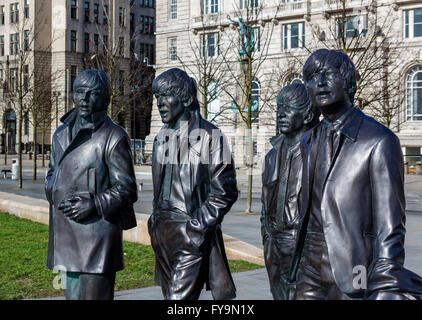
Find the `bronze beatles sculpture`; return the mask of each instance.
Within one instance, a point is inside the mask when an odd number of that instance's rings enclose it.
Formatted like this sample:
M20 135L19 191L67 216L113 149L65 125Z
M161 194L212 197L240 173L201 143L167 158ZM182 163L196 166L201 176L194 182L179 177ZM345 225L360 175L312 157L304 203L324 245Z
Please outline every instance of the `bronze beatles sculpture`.
M65 294L67 299L113 299L114 294L115 272L124 268L122 230L137 226L132 204L137 200L137 189L129 141L126 131L112 121L107 115L107 108L110 101L111 89L109 80L104 71L87 70L78 75L73 85L75 107L61 118L63 124L57 128L53 136L51 157L45 184L45 192L50 205L50 233L47 264L50 269L65 270L67 275Z
M215 126L200 116L196 82L183 71L175 68L162 73L153 81L152 90L157 99L157 104L164 126L154 140L152 171L154 195L153 212L148 222L148 226L152 245L156 255L156 282L161 286L164 298L174 300L194 300L198 298L205 283L215 299L230 299L235 297L235 288L228 265L220 225L224 217L238 197L235 167L225 138Z
M417 275L404 268L405 204L403 181L403 158L398 138L388 129L353 105L357 86L356 71L353 63L347 55L340 51L322 49L314 52L308 59L303 68L303 75L313 105L319 108L324 118L322 122L304 135L302 142L303 171L300 220L297 245L290 276L290 282L296 281L295 299L420 299L422 281Z
M262 176L262 199L261 232L263 237L264 257L269 278L271 291L274 299L279 300L290 300L294 292L294 284L289 284L289 273L295 247L297 230L299 219L299 197L301 189L302 165L300 143L303 133L318 123L319 111L311 104L305 85L296 83L284 87L277 96L277 119L280 130L280 134L274 137L271 141L273 148L266 154Z

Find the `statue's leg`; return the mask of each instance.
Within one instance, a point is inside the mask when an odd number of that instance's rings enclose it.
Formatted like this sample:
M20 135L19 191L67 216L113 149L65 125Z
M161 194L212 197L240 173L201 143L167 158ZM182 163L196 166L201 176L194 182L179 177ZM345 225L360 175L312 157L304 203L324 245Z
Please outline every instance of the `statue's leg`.
M186 223L190 218L185 214L174 213L174 215L162 212L156 214L156 218L150 227L151 241L152 246L156 255L156 274L162 289L164 299L169 300L194 300L198 299L205 282L203 268L203 253L190 239L186 232Z

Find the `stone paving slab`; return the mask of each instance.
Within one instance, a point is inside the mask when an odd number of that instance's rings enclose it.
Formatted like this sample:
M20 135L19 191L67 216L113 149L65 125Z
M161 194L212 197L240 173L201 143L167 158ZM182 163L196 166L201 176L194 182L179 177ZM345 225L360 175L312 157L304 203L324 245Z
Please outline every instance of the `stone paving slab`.
M265 268L254 270L236 273L233 274L233 279L235 283L237 297L233 300L272 300L272 296L270 292L269 283ZM144 288L115 292L115 300L162 300L163 296L160 287L156 286ZM199 300L213 300L211 292L203 290L200 296ZM64 300L64 297L55 297L53 298L45 298L40 300Z

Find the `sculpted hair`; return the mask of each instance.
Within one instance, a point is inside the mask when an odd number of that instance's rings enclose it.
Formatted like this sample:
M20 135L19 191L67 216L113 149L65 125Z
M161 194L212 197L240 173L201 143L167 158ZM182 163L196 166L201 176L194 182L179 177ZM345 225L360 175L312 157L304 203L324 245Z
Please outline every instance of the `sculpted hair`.
M152 86L152 91L154 95L165 93L172 96L178 97L181 101L185 103L191 98L193 99L192 103L190 106L191 110L195 110L199 108L199 105L197 99L197 84L194 78L190 77L186 72L180 69L176 68L172 68L164 72L154 79Z
M76 88L80 86L86 86L93 87L99 83L101 87L102 92L105 96L104 107L102 108L107 108L110 102L111 92L111 86L110 81L107 75L103 70L87 69L80 73L76 78L73 84L73 91L76 92Z
M328 64L338 69L341 74L345 82L345 86L347 90L350 100L353 104L355 95L357 88L357 82L359 79L359 75L357 74L355 66L351 59L344 52L337 50L319 49L312 53L307 60L303 68L303 77L306 83L312 76L312 75L322 69L326 65Z
M300 110L305 117L310 111L312 114L312 121L308 125L308 127L313 127L317 123L319 118L320 112L318 108L312 105L306 86L302 83L295 83L286 86L281 90L277 96L276 102L278 107L281 104L287 104L293 108Z

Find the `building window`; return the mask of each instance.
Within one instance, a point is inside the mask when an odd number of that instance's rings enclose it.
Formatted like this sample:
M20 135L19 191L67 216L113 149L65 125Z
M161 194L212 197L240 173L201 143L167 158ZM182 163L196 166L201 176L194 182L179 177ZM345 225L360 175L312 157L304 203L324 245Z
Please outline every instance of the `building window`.
M410 71L407 77L406 85L407 99L406 104L407 116L407 120L416 121L422 121L422 66L418 66Z
M17 55L19 52L19 34L17 33L15 34L11 34L10 37L10 55Z
M303 79L301 74L297 73L293 73L295 74L289 74L291 75L287 78L286 85L288 85L298 83L303 83Z
M85 20L83 21L87 22L90 22L90 3L89 1L85 1L84 4L84 12Z
M10 70L11 74L10 79L10 87L12 92L16 92L18 87L18 68L13 68L11 69Z
M0 6L0 24L3 25L5 24L5 6Z
M29 41L30 32L29 30L25 30L24 33L24 49L25 51L29 51L30 49L30 39Z
M71 0L71 18L73 19L77 19L77 0Z
M287 24L283 26L283 47L285 50L297 48L303 48L305 43L305 25L302 21L302 23L299 23Z
M125 80L124 76L124 72L123 70L119 70L119 91L121 95L124 95L124 84Z
M177 19L177 0L170 0L170 19Z
M240 0L240 9L253 8L258 8L260 4L260 1L258 0Z
M208 106L207 115L207 120L217 123L219 118L218 116L220 112L220 106L218 90L218 86L216 82L215 81L211 81L208 86L207 93Z
M169 41L169 57L170 61L177 61L177 38L170 38Z
M205 15L206 14L211 14L218 13L219 9L219 0L203 0L203 6Z
M29 0L25 0L24 5L24 16L27 20L30 16L29 9Z
M119 55L122 56L124 55L124 39L123 37L119 37Z
M94 34L94 43L96 52L98 52L99 48L99 34Z
M135 30L135 15L136 14L132 13L130 15L130 31L133 33Z
M251 31L251 35L250 37L253 41L253 46L252 51L260 51L260 28L258 27L254 28L253 27Z
M103 53L106 53L107 52L109 47L108 40L108 35L104 35L103 38Z
M119 25L122 27L126 26L125 25L125 8L121 7L119 9Z
M422 37L422 8L419 9L409 10L404 11L404 30L405 38L409 38Z
M259 79L255 78L254 78L252 82L252 86L251 95L252 105L251 112L252 122L254 123L258 122L258 118L260 101L261 85Z
M0 69L0 81L1 83L4 79L4 74L3 69Z
M155 62L155 55L154 46L153 44L141 43L140 44L140 58L143 63L150 64L154 64Z
M28 92L29 90L29 67L28 65L24 65L23 71L23 75L24 87L25 92Z
M4 36L0 36L0 56L4 56L5 54L5 38Z
M347 38L365 37L367 33L368 29L367 18L366 14L361 16L356 16L346 17L345 21L346 25L344 29L343 19L338 17L337 22L337 35L340 39L344 37Z
M201 35L202 41L201 40L202 46L202 55L205 57L209 57L218 56L220 53L220 42L219 33L207 33L209 34L205 34Z
M72 93L73 91L73 85L75 80L77 76L77 66L73 65L70 68L70 88Z
M104 5L103 16L103 24L106 25L108 24L108 5Z
M18 23L19 21L19 3L14 3L10 4L10 23Z
M84 36L84 53L89 53L89 49L90 35L89 33L85 33Z
M71 30L71 52L76 52L77 48L77 31L73 30Z
M99 5L100 4L96 3L94 5L94 22L98 24L99 22Z

